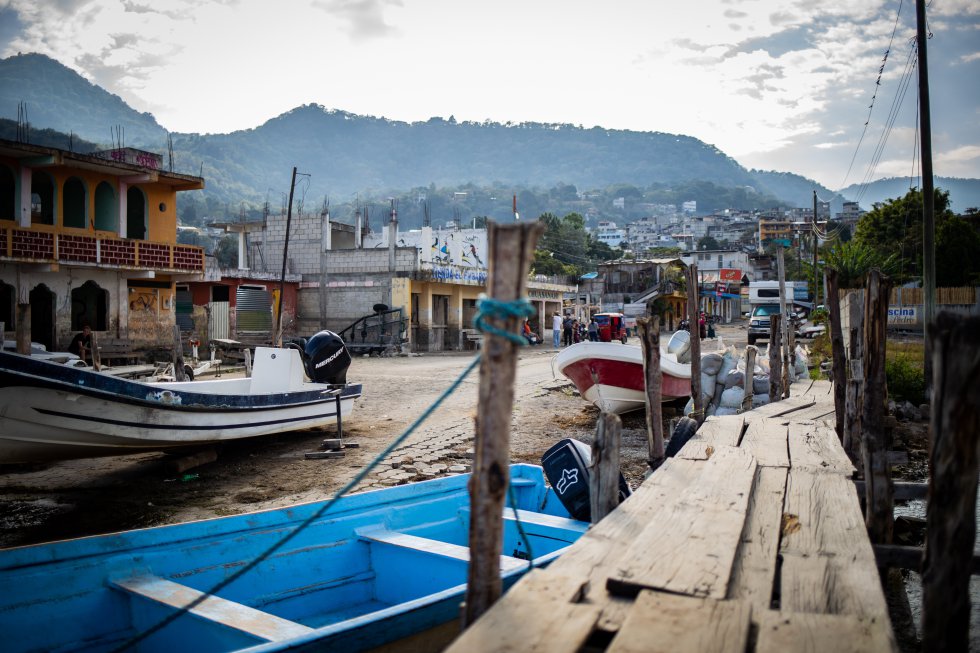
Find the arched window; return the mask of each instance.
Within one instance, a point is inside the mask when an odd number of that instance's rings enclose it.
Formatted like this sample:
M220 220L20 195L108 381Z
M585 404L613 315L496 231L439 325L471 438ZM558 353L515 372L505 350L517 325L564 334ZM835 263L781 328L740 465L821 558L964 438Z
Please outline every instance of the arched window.
M16 206L15 202L16 194L16 184L14 174L7 166L0 164L0 220L16 220Z
M108 291L103 289L93 281L89 280L79 287L71 290L71 327L73 331L81 330L86 324L96 331L107 331L109 296Z
M44 284L39 284L29 292L31 340L45 345L49 351L54 350L55 314L55 307L56 295Z
M98 230L117 232L118 228L118 203L116 199L116 195L112 187L109 183L102 181L97 185L95 193L95 229Z
M50 175L44 171L36 170L32 172L31 191L31 208L32 224L54 225L54 184Z
M63 223L64 227L86 228L88 224L87 219L87 195L85 183L77 177L71 177L64 182L63 193Z
M147 237L147 213L146 198L144 193L140 188L134 187L130 187L127 192L127 238L145 240Z

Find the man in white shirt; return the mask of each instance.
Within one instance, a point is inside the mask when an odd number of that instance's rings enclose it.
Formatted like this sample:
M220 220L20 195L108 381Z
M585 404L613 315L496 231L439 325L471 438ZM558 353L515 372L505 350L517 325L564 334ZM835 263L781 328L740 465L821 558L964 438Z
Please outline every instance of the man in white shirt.
M554 348L559 349L562 330L562 325L563 321L559 312L555 312L553 319L553 344Z

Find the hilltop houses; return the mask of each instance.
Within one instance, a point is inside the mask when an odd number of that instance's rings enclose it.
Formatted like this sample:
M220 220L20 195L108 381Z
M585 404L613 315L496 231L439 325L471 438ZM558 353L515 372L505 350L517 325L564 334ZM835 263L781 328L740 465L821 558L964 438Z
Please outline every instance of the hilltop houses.
M204 189L204 179L163 169L160 155L128 148L85 154L0 139L0 316L6 339L29 328L30 339L52 349L65 349L74 333L86 325L104 336L126 340L135 345L171 339L178 306L177 284L203 276L206 259L203 248L177 244L176 198L179 192Z

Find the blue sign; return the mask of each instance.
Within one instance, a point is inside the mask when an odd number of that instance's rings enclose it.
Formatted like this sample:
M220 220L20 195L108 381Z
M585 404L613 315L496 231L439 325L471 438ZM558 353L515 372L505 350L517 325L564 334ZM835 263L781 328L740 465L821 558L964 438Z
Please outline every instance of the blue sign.
M461 268L432 267L432 275L435 280L444 281L466 281L475 283L485 285L487 280L487 271L479 269Z

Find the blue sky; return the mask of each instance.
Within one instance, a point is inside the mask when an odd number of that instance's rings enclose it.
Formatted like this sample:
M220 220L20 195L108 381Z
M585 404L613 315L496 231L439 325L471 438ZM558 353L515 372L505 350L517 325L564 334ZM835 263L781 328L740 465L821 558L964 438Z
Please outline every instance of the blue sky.
M747 167L798 172L835 189L864 179L915 174L916 80L914 72L882 150L875 154L911 54L915 9L911 0L861 1L694 0L687 2L548 0L324 0L263 2L258 0L0 0L0 56L39 51L60 61L176 132L220 133L254 127L291 108L312 102L336 109L409 121L454 115L457 120L531 121L686 134L715 145ZM928 45L935 170L937 175L980 178L980 3L975 0L933 0L928 9L932 38ZM857 149L875 90L877 94L861 149ZM891 41L891 49L878 87L878 70Z

